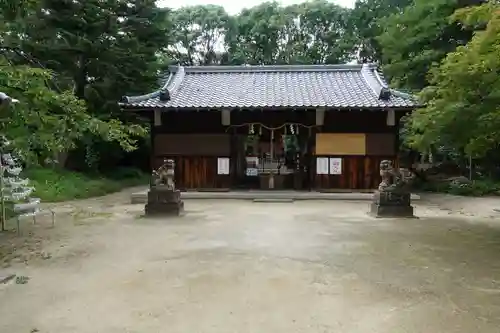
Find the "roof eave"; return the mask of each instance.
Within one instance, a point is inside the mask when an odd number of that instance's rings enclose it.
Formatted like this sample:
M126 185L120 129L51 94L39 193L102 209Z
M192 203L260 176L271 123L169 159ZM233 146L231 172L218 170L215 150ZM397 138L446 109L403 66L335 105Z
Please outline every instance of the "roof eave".
M166 102L170 100L172 95L179 87L184 77L184 69L182 66L178 66L177 70L175 72L171 71L168 78L163 86L159 89L151 93L143 95L135 96L123 96L120 103L122 107L127 104L132 104L146 101L150 99L159 97L160 101Z
M418 99L415 95L407 93L394 89L390 89L391 93L392 94L397 97L398 97L409 100L413 101L417 101Z
M416 96L406 93L390 88L383 76L379 73L378 68L375 64L363 64L361 71L363 77L372 90L377 96L381 100L389 100L391 96L398 97L411 102L413 104L412 107L423 107L420 105Z
M190 110L228 109L234 110L251 109L312 109L323 108L327 110L351 110L355 109L364 110L382 110L386 109L407 110L418 108L420 106L414 105L398 105L376 106L320 106L314 105L306 106L181 106L183 107L175 106L162 106L158 105L154 106L145 106L129 104L125 104L122 108L131 111L143 111L160 110L167 111Z

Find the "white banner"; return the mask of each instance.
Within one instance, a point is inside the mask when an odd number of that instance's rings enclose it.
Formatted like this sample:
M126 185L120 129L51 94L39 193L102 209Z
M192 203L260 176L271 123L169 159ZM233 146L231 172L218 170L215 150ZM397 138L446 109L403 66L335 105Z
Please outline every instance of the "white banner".
M316 174L329 174L329 159L326 157L317 157L316 160Z

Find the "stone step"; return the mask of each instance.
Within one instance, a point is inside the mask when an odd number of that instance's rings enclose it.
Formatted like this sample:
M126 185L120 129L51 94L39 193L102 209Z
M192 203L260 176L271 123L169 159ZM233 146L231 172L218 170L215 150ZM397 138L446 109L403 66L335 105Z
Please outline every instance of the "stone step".
M267 198L263 198L261 199L257 198L252 200L254 202L262 202L267 203L265 202L274 203L290 203L296 201L293 199L287 199L271 198L265 199Z
M328 192L310 192L288 191L238 191L216 192L190 192L181 192L181 199L186 200L195 199L199 200L203 199L220 200L289 200L346 200L358 201L360 200L367 201L371 201L373 198L373 193L361 192L342 192L338 193ZM131 204L145 204L147 200L147 190L144 190L131 194ZM411 196L411 200L418 200L421 198L417 195L413 194Z

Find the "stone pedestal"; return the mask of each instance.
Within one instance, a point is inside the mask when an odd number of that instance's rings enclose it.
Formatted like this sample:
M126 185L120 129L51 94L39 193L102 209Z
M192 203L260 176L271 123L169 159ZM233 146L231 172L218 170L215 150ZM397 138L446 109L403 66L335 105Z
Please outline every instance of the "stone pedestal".
M177 216L181 214L184 210L184 204L181 198L179 190L172 190L165 187L159 186L152 186L148 193L148 201L145 207L145 212L146 216L150 216L171 215Z
M411 218L415 217L413 211L414 208L411 205L411 194L407 192L389 191L377 191L374 195L370 210L370 214L376 217L390 217Z

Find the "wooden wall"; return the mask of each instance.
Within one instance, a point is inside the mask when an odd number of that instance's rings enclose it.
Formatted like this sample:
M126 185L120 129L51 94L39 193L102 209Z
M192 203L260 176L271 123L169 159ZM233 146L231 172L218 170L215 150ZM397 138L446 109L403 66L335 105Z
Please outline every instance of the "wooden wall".
M175 160L175 169L176 187L181 190L192 190L215 189L231 188L231 175L217 175L217 157L213 156L168 156L168 158ZM155 168L159 167L162 164L163 158L158 156L155 160Z
M156 134L154 140L154 155L153 168L158 168L162 163L164 158L174 159L176 166L175 175L177 188L182 190L187 189L206 189L229 188L231 184L230 175L219 175L217 169L217 158L230 158L230 135L226 134Z
M396 164L396 135L391 133L317 133L316 138L315 157L313 163L312 169L315 173L314 178L314 187L317 189L372 189L377 188L380 182L379 167L381 161L386 159L391 160ZM342 162L342 173L337 175L331 174L316 174L316 162L318 157L333 158L341 158Z
M230 134L200 134L194 133L192 134L156 134L154 141L154 151L156 156L166 156L170 155L175 156L228 156L230 153Z
M339 175L326 174L328 175L315 174L314 179L314 188L321 190L332 189L359 189L357 190L373 189L377 188L381 180L379 172L379 165L382 160L392 160L395 166L398 162L394 156L316 156L319 157L338 157L342 158L342 173ZM314 158L312 170L316 172L316 160Z

